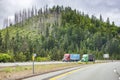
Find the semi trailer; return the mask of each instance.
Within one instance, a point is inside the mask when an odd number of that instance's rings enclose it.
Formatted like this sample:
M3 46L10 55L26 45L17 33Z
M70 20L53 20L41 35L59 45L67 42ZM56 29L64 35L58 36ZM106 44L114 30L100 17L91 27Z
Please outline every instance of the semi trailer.
M67 62L70 61L79 61L80 59L80 54L64 54L63 61Z

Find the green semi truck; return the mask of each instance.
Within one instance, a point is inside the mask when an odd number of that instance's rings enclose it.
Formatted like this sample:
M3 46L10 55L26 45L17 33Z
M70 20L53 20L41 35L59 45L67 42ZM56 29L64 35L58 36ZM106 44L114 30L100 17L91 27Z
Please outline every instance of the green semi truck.
M95 61L95 58L93 54L83 54L82 58L81 59L82 62Z

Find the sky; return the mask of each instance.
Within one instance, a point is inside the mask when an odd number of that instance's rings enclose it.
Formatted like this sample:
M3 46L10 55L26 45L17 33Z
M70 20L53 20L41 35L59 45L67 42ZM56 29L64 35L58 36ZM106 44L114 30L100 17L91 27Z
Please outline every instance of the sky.
M15 12L19 12L21 10L25 9L32 8L32 6L36 6L38 8L36 9L42 8L46 5L48 5L48 7L52 7L54 5L59 5L68 6L72 8L72 9L76 9L87 14L91 16L92 15L94 15L99 18L100 14L101 14L105 22L108 16L111 22L114 21L116 25L120 26L120 5L119 7L120 0L0 0L0 29L4 28L3 27L3 22L5 18L9 18L13 20L11 21L14 21L14 16Z

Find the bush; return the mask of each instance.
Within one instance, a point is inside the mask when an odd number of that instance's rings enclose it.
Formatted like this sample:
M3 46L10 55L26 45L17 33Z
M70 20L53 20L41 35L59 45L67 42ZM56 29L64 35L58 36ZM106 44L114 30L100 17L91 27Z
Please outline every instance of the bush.
M25 61L26 61L26 57L24 53L23 55L23 52L19 52L21 53L17 53L17 55L15 57L15 61L22 61L20 62Z
M48 57L37 57L36 60L37 61L39 62L40 60L40 62L45 61L49 61L51 59Z
M0 62L7 62L11 61L11 56L7 54L1 54L0 52Z

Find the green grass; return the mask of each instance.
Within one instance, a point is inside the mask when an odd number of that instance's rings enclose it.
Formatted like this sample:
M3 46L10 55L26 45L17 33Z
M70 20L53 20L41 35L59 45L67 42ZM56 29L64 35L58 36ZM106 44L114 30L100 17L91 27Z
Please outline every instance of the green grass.
M23 71L27 70L31 70L32 68L32 66L17 66L15 67L8 67L3 69L2 72L10 73L15 72Z
M45 65L35 65L35 70L38 71L42 71L42 72L46 71L50 71L56 69L54 70L64 68L66 67L68 67L72 66L70 67L75 66L82 64L82 63L77 64L79 63L64 63L62 64L51 64L47 65L49 64ZM32 65L30 66L21 66L9 67L3 68L0 72L12 73L13 72L19 72L28 70L32 70Z
M35 69L38 70L43 71L47 71L45 70L49 71L53 69L57 69L67 67L68 67L72 66L70 67L84 64L95 64L92 62L86 62L88 63L84 62L70 62L70 63L56 64L51 64L47 65L49 64L45 65L35 65ZM30 66L22 66L8 67L4 68L0 70L0 72L4 72L8 73L17 72L28 70L32 70L32 65Z
M78 64L94 64L94 62L83 62L79 61Z

